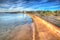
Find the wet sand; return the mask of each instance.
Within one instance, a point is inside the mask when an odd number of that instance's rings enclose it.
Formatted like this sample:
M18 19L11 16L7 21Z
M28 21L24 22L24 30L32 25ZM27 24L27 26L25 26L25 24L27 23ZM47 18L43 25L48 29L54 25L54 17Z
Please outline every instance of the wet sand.
M33 40L33 35L32 37L33 33L32 29L33 23L29 24L25 24L21 26L17 26L16 28L12 30L5 36L0 39L1 40Z

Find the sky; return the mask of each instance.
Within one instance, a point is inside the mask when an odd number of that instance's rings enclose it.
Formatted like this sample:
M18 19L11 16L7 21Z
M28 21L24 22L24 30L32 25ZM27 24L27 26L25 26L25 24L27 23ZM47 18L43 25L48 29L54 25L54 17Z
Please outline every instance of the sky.
M56 10L60 10L60 0L0 0L0 12L2 12L9 11L7 12L16 11L31 11L44 10L50 10L55 11Z

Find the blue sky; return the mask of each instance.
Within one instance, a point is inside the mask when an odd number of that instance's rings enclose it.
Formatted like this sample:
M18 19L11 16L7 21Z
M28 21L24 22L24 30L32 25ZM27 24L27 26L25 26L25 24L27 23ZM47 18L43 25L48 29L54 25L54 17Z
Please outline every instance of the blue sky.
M0 12L9 11L31 11L35 10L33 11L40 10L52 10L52 11L56 10L60 10L60 0L0 0Z

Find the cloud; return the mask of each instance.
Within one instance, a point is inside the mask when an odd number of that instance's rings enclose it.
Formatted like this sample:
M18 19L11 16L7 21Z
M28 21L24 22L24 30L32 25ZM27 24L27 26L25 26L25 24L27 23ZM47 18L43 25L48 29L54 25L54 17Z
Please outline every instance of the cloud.
M0 0L0 11L21 11L26 10L24 11L37 10L55 10L55 9L59 10L60 8L60 0Z

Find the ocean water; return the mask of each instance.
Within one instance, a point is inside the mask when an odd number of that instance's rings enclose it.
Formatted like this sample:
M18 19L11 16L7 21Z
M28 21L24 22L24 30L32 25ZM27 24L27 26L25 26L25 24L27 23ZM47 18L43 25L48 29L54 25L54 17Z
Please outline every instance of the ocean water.
M15 28L16 27L20 25L28 24L32 23L32 19L28 16L25 14L21 14L23 13L19 14L7 13L0 13L0 36L3 35L3 37L6 32L7 34L7 30L8 31Z
M8 13L0 13L0 27L5 26L10 26L14 25L15 26L22 25L27 23L31 23L32 21L32 19L28 16L25 14L20 13L22 14L14 14L10 13L12 14Z

